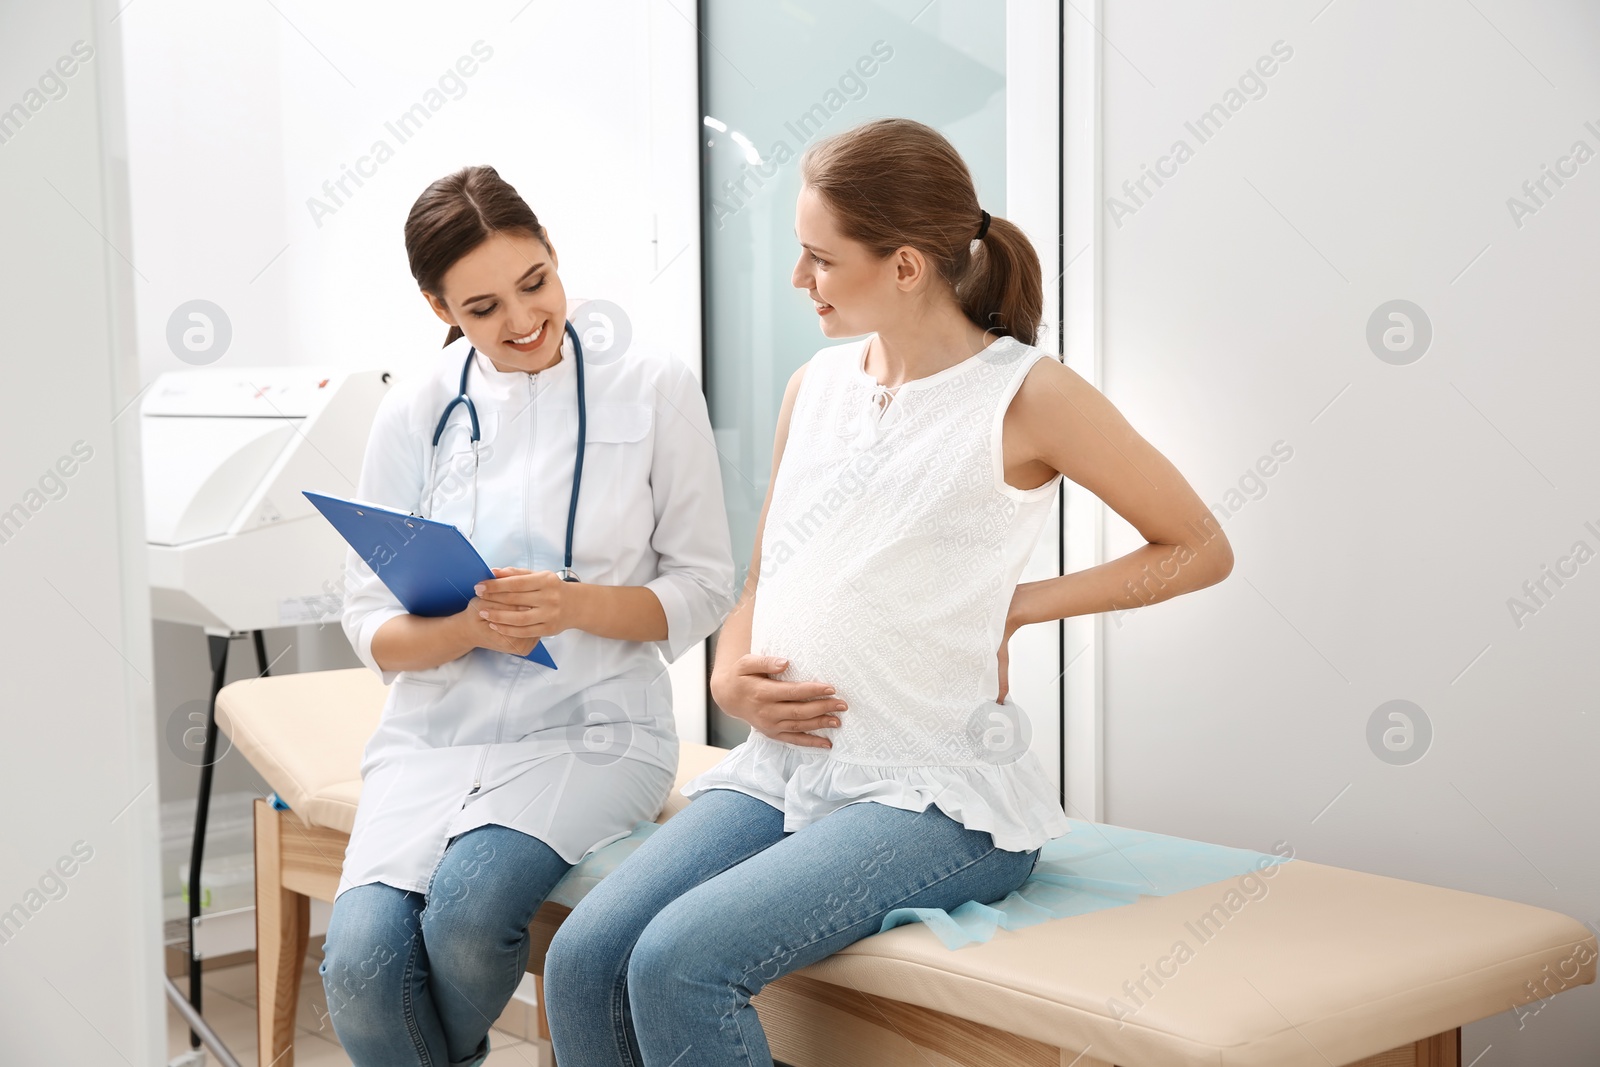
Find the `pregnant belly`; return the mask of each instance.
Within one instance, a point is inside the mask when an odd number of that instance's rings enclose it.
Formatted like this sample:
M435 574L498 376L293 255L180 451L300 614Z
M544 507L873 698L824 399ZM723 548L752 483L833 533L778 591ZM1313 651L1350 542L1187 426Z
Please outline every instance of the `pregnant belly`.
M990 654L950 645L951 620L918 619L912 616L878 619L879 612L862 610L862 597L852 590L832 590L816 583L802 590L787 572L772 591L759 586L752 618L751 652L789 660L788 669L771 676L782 681L821 682L834 686L848 709L838 713L842 726L808 731L832 741L831 757L843 761L889 765L970 763L967 723L988 701L980 700L980 685Z
M857 722L862 712L862 702L852 679L855 657L851 657L828 616L814 606L828 601L820 597L806 597L805 603L789 603L786 597L758 587L751 632L752 654L787 659L789 665L785 670L769 675L774 679L787 682L821 682L835 687L836 695L816 702L818 715L832 710L833 702L841 700L848 705L848 710L837 713L843 725L836 728L821 728L807 732L833 741L835 753L855 734Z

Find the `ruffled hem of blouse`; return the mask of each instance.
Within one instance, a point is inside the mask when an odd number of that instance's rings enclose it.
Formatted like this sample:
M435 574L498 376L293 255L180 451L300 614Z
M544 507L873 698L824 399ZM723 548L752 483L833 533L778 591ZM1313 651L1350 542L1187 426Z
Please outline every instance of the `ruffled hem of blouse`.
M874 801L910 811L921 811L931 804L968 829L988 832L999 849L1028 852L1072 831L1055 789L1031 751L1008 764L886 766L860 764L829 758L825 750L788 745L754 733L717 764L684 784L680 793L691 798L713 788L730 788L758 798L785 812L784 830L791 833L846 805L861 801Z

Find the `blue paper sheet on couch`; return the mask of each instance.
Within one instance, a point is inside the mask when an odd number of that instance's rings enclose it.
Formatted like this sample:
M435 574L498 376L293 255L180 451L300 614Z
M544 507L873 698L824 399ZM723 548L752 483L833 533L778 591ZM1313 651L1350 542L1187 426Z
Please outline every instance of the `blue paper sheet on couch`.
M879 932L914 921L925 922L949 949L990 940L997 929L1016 930L1052 919L1069 917L1132 903L1142 896L1164 896L1246 875L1287 861L1290 857L1201 842L1112 825L1069 819L1071 832L1044 845L1034 871L1020 888L993 905L970 901L949 912L939 909L901 908L887 913ZM1246 887L1241 893L1260 892Z
M572 909L604 877L610 873L652 833L661 827L656 822L640 821L628 836L612 842L581 858L556 885L547 899Z
M949 912L940 909L898 908L887 913L878 932L916 921L925 922L949 949L990 940L997 929L1016 930L1055 918L1064 918L1133 903L1141 896L1164 896L1238 877L1287 861L1290 857L1196 841L1112 825L1069 819L1071 832L1045 845L1033 872L1020 888L993 905L970 901ZM660 826L654 822L640 822L630 834L582 858L554 888L548 899L571 908Z

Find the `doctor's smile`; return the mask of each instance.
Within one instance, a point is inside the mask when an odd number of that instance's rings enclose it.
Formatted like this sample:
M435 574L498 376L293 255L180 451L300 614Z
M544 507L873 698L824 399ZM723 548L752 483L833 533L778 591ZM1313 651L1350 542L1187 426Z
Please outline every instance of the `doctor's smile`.
M538 347L548 323L541 323L538 329L526 336L510 340L506 342L520 352L531 352Z

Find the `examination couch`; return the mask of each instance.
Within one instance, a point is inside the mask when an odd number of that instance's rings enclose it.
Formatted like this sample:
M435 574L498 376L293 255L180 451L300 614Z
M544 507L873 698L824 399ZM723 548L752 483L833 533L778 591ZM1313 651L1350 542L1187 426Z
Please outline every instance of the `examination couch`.
M1534 1012L1549 998L1596 978L1596 939L1582 923L1557 912L1506 900L1294 859L1277 868L1269 895L1245 909L1159 989L1147 980L1150 964L1168 956L1185 924L1215 904L1220 883L996 933L990 940L951 950L922 922L889 929L769 985L754 999L776 1058L795 1067L1285 1067L1459 1067L1461 1025L1504 1011ZM370 670L358 668L240 681L223 689L216 704L220 725L289 810L258 800L255 813L259 1064L292 1067L296 1004L309 934L309 900L333 900L361 786L358 770L364 743L378 719L387 692ZM542 974L545 949L569 908L547 902L532 921L529 971ZM714 762L723 750L687 743L681 747L680 783ZM1130 980L1153 994L1130 1016L1125 1010ZM657 822L664 821L689 802L674 792Z

